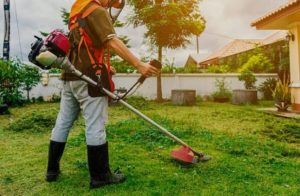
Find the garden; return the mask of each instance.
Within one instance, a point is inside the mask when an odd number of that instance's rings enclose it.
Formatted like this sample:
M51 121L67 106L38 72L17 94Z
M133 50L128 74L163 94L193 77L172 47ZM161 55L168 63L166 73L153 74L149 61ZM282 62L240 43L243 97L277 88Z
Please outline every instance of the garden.
M299 112L291 110L291 102L296 103L291 96L292 71L289 65L289 42L295 40L281 40L268 45L253 45L252 49L224 57L206 67L194 64L179 68L173 60L168 59L167 50L188 47L194 37L198 39L205 29L207 21L200 12L200 1L146 1L128 0L128 4L132 9L126 22L116 20L120 13L114 18L109 10L116 29L130 24L136 27L145 27L144 41L150 51L141 57L143 62L149 62L154 54L163 65L156 81L157 88L155 101L138 96L125 97L126 101L195 149L212 157L209 161L190 164L179 162L173 159L170 153L180 147L172 140L114 100L109 105L109 119L106 128L109 150L110 163L112 171L122 171L126 177L125 183L105 186L98 189L89 189L90 176L87 160L87 151L85 135L85 123L81 113L71 130L61 162L61 173L57 181L50 183L45 180L50 135L60 108L60 94L54 94L46 101L46 95L30 93L41 83L46 89L50 77L46 74L61 73L61 69L55 68L46 71L9 57L9 49L0 61L0 195L218 195L300 195L300 123ZM163 94L162 83L164 74L170 77L184 74L200 78L211 76L215 82L214 86L204 86L205 90L192 89L193 101L185 105L177 105ZM117 73L137 73L136 69L117 56L116 52L111 51L107 53ZM69 22L69 11L62 7L61 15L66 28ZM129 48L130 37L119 35L120 40ZM185 93L188 89L182 83L175 87ZM36 29L44 38L50 33ZM286 118L276 116L276 114L294 114ZM125 87L118 86L116 92L122 90L126 91ZM236 84L243 83L243 88L233 85L232 80ZM206 84L211 84L213 80L206 80ZM10 6L4 6L7 13ZM187 100L186 96L181 96L183 101ZM262 74L267 74L262 82ZM271 108L272 112L266 111Z
M47 183L44 176L46 170L49 136L59 110L59 103L36 103L10 109L10 114L0 116L1 157L0 174L0 195L137 195L214 195L218 194L245 195L299 195L300 191L300 128L298 119L286 119L263 113L260 108L273 106L273 101L261 101L255 105L236 105L202 101L199 97L195 106L174 106L168 101L161 103L147 101L140 97L132 97L126 100L147 115L195 148L213 157L211 161L188 165L177 162L170 157L171 150L179 147L175 143L122 106L117 104L112 105L109 111L110 117L107 129L110 146L111 166L124 172L127 178L125 182L121 184L108 186L95 190L88 190L89 177L86 159L86 149L84 133L84 122L81 116L76 122L72 129L61 163L62 175L56 183Z

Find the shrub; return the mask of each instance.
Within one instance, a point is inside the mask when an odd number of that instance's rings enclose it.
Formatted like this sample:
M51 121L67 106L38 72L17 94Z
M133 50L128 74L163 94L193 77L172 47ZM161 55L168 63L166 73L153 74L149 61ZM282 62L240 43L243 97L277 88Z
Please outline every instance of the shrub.
M199 73L200 71L198 69L197 65L195 64L191 65L190 65L186 67L184 67L183 72L184 73Z
M244 81L244 85L246 89L254 89L255 87L256 78L255 77L251 71L247 70L246 70L242 72L241 75L238 76L238 78L240 81Z
M272 94L276 86L277 80L274 78L269 78L264 81L264 82L259 85L258 90L263 93L265 99L270 100L274 99L273 98Z
M291 97L290 92L288 79L283 78L285 79L283 80L278 80L277 84L276 85L275 89L273 92L273 97L275 101L275 107L277 107L278 111L287 111L288 107L290 103L290 99Z
M52 102L57 103L55 102L60 102L61 98L60 93L59 95L55 94L53 94L50 99L49 101Z
M172 64L170 65L164 65L161 70L161 73L171 73L176 72L176 66L175 68Z
M125 61L122 60L117 57L115 57L111 59L111 65L116 69L117 73L132 73L136 71L136 69Z
M225 64L226 65L212 65L207 68L206 72L209 73L227 73L231 72L231 70L230 66Z
M212 96L214 99L219 98L229 98L231 97L231 93L228 87L228 84L226 83L224 78L220 79L216 79L215 83L218 90L212 94Z
M21 77L20 73L21 65L19 62L15 61L1 61L0 59L0 96L3 100L3 102L9 105L22 105L24 101L22 97L21 87L22 85Z
M44 100L43 96L39 96L36 100L38 102L44 102Z
M161 73L175 73L177 68L176 68L174 63L174 59L170 60L166 58L166 59L163 60L164 63L163 64L161 71Z
M32 67L28 65L23 64L19 61L0 61L0 96L3 100L3 101L9 105L21 105L25 102L22 96L22 91L20 90L26 90L28 99L29 101L29 92L32 88L33 86L37 85L40 79L40 77L38 69L34 67Z
M0 96L0 115L2 115L9 114L8 105L4 104L2 99Z
M53 68L49 70L48 73L51 74L60 74L62 70L57 68Z

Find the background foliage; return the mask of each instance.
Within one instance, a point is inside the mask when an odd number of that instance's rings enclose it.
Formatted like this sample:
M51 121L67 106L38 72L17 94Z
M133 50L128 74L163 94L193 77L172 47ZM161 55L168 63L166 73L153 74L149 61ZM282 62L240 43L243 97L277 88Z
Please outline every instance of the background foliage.
M273 78L269 78L264 81L264 82L259 85L258 90L263 93L264 99L268 100L272 100L273 98L272 94L276 86L277 80L278 79Z
M219 60L218 64L210 65L206 71L210 73L236 73L241 72L245 70L249 70L255 73L278 73L279 77L282 78L284 74L289 73L289 48L286 41L280 41L266 46L262 46L258 44L255 45L254 49L237 54L222 58Z
M255 83L257 80L251 71L247 70L246 70L242 72L238 77L239 80L244 82L244 85L246 89L252 89L256 88L255 85Z
M6 61L0 60L0 97L6 104L15 106L16 105L21 105L24 103L24 99L22 96L22 90L26 90L28 94L32 87L36 86L40 80L40 76L38 68L23 64L17 60ZM28 97L29 99L29 94Z
M215 84L216 88L217 86L217 91L215 91L212 95L212 97L217 98L231 98L232 93L231 92L231 91L228 86L228 84L225 80L225 78L218 78L220 79L216 79Z
M243 72L247 70L248 70L254 73L273 73L275 72L275 68L274 64L272 64L270 59L265 53L262 47L256 47L253 52L253 55L248 58L246 63L243 64L239 71L239 72Z

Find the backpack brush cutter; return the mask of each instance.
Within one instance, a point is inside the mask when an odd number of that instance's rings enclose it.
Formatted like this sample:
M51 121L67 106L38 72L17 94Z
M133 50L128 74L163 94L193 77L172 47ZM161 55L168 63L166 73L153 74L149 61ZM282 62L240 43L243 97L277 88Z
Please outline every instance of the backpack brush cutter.
M68 39L62 32L55 30L44 40L35 36L37 38L36 42L32 44L31 51L29 55L29 60L36 65L43 69L58 68L64 69L67 72L72 73L77 76L82 80L94 86L101 87L103 92L107 94L111 98L118 101L130 110L149 123L155 127L167 136L182 146L181 148L172 151L171 155L174 159L183 163L196 163L200 161L206 161L212 159L201 152L199 152L194 149L186 143L171 133L166 129L158 124L135 108L123 100L124 96L121 97L106 89L101 85L101 81L97 82L93 80L79 71L75 67L69 60L67 56L66 56L70 47ZM149 63L157 68L161 70L161 62L154 60ZM142 75L135 84L134 86L142 84L146 78ZM129 93L127 91L126 95Z

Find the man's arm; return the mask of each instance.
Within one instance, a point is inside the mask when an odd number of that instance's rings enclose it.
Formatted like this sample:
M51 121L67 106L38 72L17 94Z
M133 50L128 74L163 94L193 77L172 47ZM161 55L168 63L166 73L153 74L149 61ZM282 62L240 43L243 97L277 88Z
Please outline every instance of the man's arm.
M147 77L149 77L153 75L157 75L159 72L159 70L147 63L144 63L137 58L126 46L117 36L115 36L107 41L107 45L111 48L123 59L134 66L134 67L138 69L139 72L143 75Z

